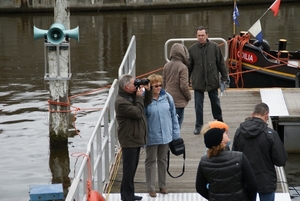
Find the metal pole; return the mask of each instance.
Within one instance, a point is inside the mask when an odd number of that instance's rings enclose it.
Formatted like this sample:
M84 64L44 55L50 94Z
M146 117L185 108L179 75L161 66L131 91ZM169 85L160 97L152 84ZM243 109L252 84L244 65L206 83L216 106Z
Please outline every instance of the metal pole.
M235 22L233 20L233 36L234 36L236 31L235 28ZM234 12L234 11L236 4L236 0L234 0L233 11ZM233 13L232 13L232 14L233 14Z

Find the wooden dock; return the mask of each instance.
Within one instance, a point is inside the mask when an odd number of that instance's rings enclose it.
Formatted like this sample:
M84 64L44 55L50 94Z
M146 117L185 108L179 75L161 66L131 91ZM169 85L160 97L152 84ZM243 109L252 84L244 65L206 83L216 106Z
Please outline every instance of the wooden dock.
M200 135L195 135L193 134L195 122L194 99L194 93L192 90L192 99L187 106L185 110L185 115L181 130L181 137L184 139L186 148L185 173L179 178L175 179L167 175L167 188L170 193L196 193L195 186L195 181L197 169L201 156L203 156L205 152L204 138ZM233 140L234 134L240 123L244 121L247 117L251 116L254 106L258 103L262 102L260 94L260 89L227 89L224 94L220 98L224 121L229 127L229 136L232 142ZM145 150L141 149L140 161L135 178L135 189L136 193L147 193L145 178L145 168L144 164L145 158ZM182 156L176 156L172 155L170 162L170 172L175 176L181 174L183 161ZM209 99L207 93L205 93L204 106L204 122L213 121ZM110 193L120 193L120 183L122 176L122 164L120 164L119 170ZM292 92L288 90L288 94L295 94L295 90L297 94L297 99L300 95L300 89L292 89ZM278 183L277 192L282 192L282 188L280 183ZM158 185L156 190L158 193Z

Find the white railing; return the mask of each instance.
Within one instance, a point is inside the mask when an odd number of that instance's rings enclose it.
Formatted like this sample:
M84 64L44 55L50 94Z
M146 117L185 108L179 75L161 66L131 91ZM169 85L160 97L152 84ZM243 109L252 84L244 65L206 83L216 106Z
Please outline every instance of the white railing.
M115 162L116 154L120 148L117 139L117 126L114 103L118 92L118 82L116 78L110 88L108 96L99 118L96 124L93 132L87 145L87 150L85 154L90 158L91 178L88 178L89 165L87 157L83 157L83 160L78 172L71 185L65 201L87 201L87 180L90 179L93 189L102 194L105 188L110 183L110 172ZM133 36L119 69L119 77L126 73L135 76L136 46L135 36Z
M133 36L131 40L127 50L121 64L119 68L118 74L118 78L119 78L124 74L129 74L133 76L134 78L136 75L136 65L135 67L136 61L136 43L135 36Z
M118 82L116 78L111 86L107 99L87 146L86 156L89 156L92 172L91 182L94 190L95 190L102 194L105 188L110 183L110 172L115 163L116 155L120 148L117 139L117 126L114 103L118 92ZM87 201L86 192L86 183L88 179L88 175L89 167L87 158L84 157L82 163L78 172L72 183L65 201ZM135 66L136 56L136 43L135 36L133 36L119 69L118 75L119 79L123 74L130 74L135 76L136 70ZM282 184L283 192L288 192L284 170L283 171L282 167L277 170ZM187 39L169 39L165 45L165 52L168 46L168 41L178 40L183 41ZM224 60L229 55L225 53ZM224 39L220 39L225 41ZM226 49L228 49L226 45Z
M192 42L197 41L197 38L174 38L166 41L164 47L164 54L166 62L169 62L168 56L169 57L168 49L169 49L168 47L170 43L181 42L181 44L185 45L186 42ZM222 38L208 38L209 40L217 42L225 46L223 47L225 48L221 48L222 52L223 52L224 60L227 61L228 55L228 44L226 40Z

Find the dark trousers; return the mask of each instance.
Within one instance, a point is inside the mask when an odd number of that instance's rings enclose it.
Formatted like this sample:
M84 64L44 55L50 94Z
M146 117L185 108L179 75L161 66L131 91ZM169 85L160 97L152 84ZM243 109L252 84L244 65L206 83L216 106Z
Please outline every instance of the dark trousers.
M259 193L260 201L274 201L275 199L275 192L270 192L272 193Z
M136 148L122 148L123 171L123 175L121 185L121 190L120 188L121 194L121 199L124 201L134 201L134 192L135 194L134 187L134 179L139 160L140 151L140 147Z
M197 128L201 128L203 125L203 108L204 96L204 92L196 90L194 90L195 109L196 117L196 122L195 127ZM220 100L218 96L218 90L216 89L217 90L209 91L208 94L210 100L212 113L213 114L213 118L217 120L222 120L222 112L220 104Z

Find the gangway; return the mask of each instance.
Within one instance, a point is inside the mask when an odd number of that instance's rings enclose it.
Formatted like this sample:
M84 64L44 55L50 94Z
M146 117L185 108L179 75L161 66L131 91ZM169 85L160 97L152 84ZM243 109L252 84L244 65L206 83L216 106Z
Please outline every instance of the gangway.
M87 146L87 150L85 154L89 157L92 171L91 172L91 180L93 188L105 197L107 201L120 201L120 193L109 193L112 177L114 176L113 172L116 164L119 159L121 153L120 150L121 150L117 140L117 126L114 103L118 92L118 83L116 78L111 85L107 99L99 117ZM87 201L87 192L86 183L88 176L89 167L87 158L83 158L81 165L69 189L69 191L65 200L68 201ZM130 74L135 76L136 52L136 43L135 36L133 36L119 69L118 76L119 77L124 74ZM205 201L205 199L195 192L182 192L178 191L178 193L170 193L166 195L159 195L155 199L155 201ZM282 187L283 192L276 193L275 197L275 201L290 201L290 198L288 188ZM136 193L143 196L143 201L153 201L154 198L149 197L148 193ZM283 175L279 180L286 184L285 175L284 170L278 173L279 178ZM171 40L173 43L177 39ZM180 39L180 41L184 41L184 39ZM190 41L195 39L187 39ZM168 48L167 44L164 48ZM226 59L226 53L224 59Z
M87 194L86 181L90 179L94 190L95 190L102 194L105 190L108 187L111 175L111 171L115 164L120 148L117 139L117 134L116 132L117 126L114 103L118 92L118 83L116 78L110 87L108 96L92 134L87 145L87 150L85 155L89 157L91 172L91 178L88 177L89 167L88 158L84 156L82 163L76 176L73 180L66 198L65 201L83 201L87 200ZM135 35L133 36L125 55L119 68L119 77L123 74L131 74L135 76L136 47Z

